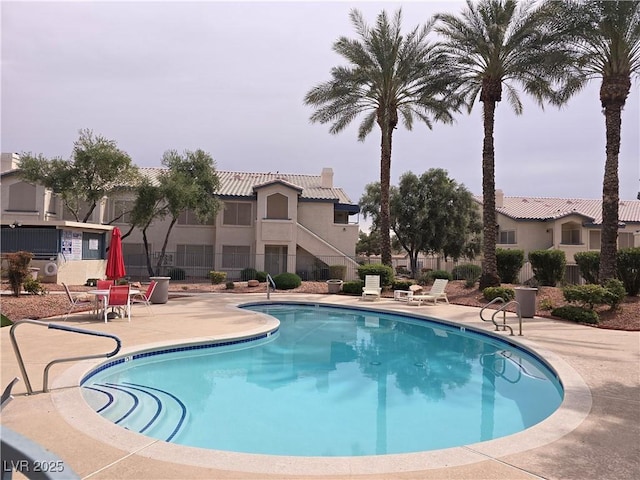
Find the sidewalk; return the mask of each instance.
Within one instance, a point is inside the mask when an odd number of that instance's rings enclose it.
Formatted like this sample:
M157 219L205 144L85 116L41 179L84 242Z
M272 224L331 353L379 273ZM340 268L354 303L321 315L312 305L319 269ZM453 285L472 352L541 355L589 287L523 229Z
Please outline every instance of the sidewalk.
M168 444L124 430L96 415L82 400L77 381L96 361L55 365L50 372L51 393L37 393L28 397L23 380L14 389L14 400L2 411L2 424L51 450L83 478L102 479L239 479L312 478L421 479L628 479L637 478L640 471L640 333L597 329L569 323L536 318L524 320L524 337L510 337L534 349L551 362L565 384L566 397L562 407L548 419L527 431L501 439L458 448L414 454L373 457L333 458L276 457L219 452ZM166 304L153 306L153 316L142 306L135 306L131 323L121 318L107 323L91 320L89 314L73 314L66 323L54 318L49 321L117 335L122 340L124 353L155 346L207 339L233 338L272 329L274 320L234 308L236 304L266 300L265 294L199 294L172 299ZM88 337L26 324L15 329L34 391L41 391L44 366L53 359L113 350L113 341L106 338ZM285 294L278 292L270 300L341 304L408 312L447 320L491 331L493 327L479 320L478 309L453 305L413 306L387 299L376 302L363 302L354 296ZM21 376L9 337L9 327L1 329L2 389L15 376Z

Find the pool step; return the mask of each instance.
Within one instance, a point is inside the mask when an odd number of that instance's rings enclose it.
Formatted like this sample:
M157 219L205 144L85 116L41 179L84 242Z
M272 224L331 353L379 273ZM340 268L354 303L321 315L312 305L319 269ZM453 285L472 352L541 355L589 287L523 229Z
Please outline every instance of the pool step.
M110 383L102 383L83 385L85 399L96 412L120 426L139 433L166 441L170 441L179 433L187 418L187 411L183 402L175 394L146 385L123 382L118 384Z

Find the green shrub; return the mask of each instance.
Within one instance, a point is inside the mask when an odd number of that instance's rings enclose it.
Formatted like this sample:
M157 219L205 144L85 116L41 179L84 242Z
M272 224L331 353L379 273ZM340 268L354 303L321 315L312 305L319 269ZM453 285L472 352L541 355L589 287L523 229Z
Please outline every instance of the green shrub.
M244 268L240 273L240 277L242 281L246 281L256 279L257 275L257 270L254 268Z
M621 281L615 279L611 279L606 282L604 286L596 284L574 285L570 285L563 288L564 298L571 303L579 303L582 308L593 309L595 305L599 305L604 304L609 305L612 309L617 307L623 300L626 294L624 287Z
M37 295L42 295L48 293L48 291L40 282L40 281L31 277L27 277L23 284L23 290L29 293Z
M18 251L6 254L6 257L8 265L7 272L9 284L14 296L19 296L22 290L23 285L26 279L30 277L31 273L29 267L30 262L33 257L32 253L24 251Z
M574 258L582 276L588 284L598 284L599 272L600 252L594 251L589 251L587 252L579 252L574 254Z
M563 280L565 272L566 262L565 252L558 250L538 250L529 252L528 258L531 264L534 276L540 285L554 287Z
M235 288L235 283L232 281L227 281L226 284L226 289L228 289L230 290Z
M186 275L185 270L182 269L177 267L173 267L168 269L167 276L169 276L171 280L184 280L186 279Z
M513 284L518 282L518 275L524 263L524 251L515 249L504 249L498 248L496 251L497 271L502 283L506 283Z
M365 265L358 266L358 275L361 280L365 279L366 275L380 275L380 285L383 287L392 285L394 278L394 272L392 267L381 264L369 264Z
M408 291L410 286L414 284L413 282L403 280L393 281L392 288L394 290L403 290Z
M12 325L13 323L10 319L3 314L0 314L0 327L4 327Z
M605 282L604 287L607 291L607 294L605 298L607 304L610 305L611 309L615 309L624 299L627 293L623 284L623 282L617 279L610 279Z
M343 283L342 288L342 292L349 294L361 295L364 284L364 282L360 280L352 281Z
M267 278L267 272L261 271L257 271L256 274L256 280L257 280L261 283L262 283L266 282Z
M396 269L396 274L399 275L409 275L411 272L404 266L397 266Z
M626 248L618 250L617 255L617 270L618 278L621 280L628 295L633 296L637 296L640 292L640 247L636 247L632 248Z
M273 279L277 289L283 290L287 290L296 288L300 286L302 281L300 277L296 274L292 273L282 273L272 278Z
M539 303L539 309L544 311L548 311L553 309L553 303L551 299L547 298L546 299L542 299Z
M209 274L211 284L219 284L225 281L226 281L227 276L227 272L215 271L210 271Z
M515 299L515 293L514 289L506 287L488 287L483 290L483 296L487 301L491 301L498 297L502 298L506 302Z
M554 316L568 320L582 323L597 324L599 320L597 312L573 305L567 305L553 309L551 313Z
M331 279L335 279L344 280L346 275L346 271L347 269L346 265L330 265L329 268L329 278Z
M607 291L603 286L596 284L586 284L582 285L568 285L563 288L563 294L566 301L570 303L579 303L582 308L593 309L594 305L597 305L605 303L605 298Z
M473 264L461 264L454 267L451 273L454 280L470 280L474 283L478 280L482 272L481 266Z
M440 279L453 280L453 278L452 274L444 270L433 270L428 273L428 276L430 279L432 281L436 279Z

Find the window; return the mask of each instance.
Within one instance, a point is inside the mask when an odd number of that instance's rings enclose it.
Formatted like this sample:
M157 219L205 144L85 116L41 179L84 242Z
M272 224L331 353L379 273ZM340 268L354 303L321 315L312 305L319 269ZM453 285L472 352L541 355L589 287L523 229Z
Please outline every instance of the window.
M230 269L234 268L241 269L246 268L251 266L250 261L250 246L222 246L222 267Z
M182 225L214 225L215 218L212 216L204 223L199 220L197 216L193 210L185 210L179 215L178 219L177 224Z
M561 244L568 245L581 245L581 229L580 225L574 222L569 222L562 225L562 229Z
M348 213L344 211L340 211L334 210L334 224L348 224Z
M113 205L113 216L112 216L114 224L130 224L131 218L131 212L134 206L135 201L129 200L114 200Z
M123 256L125 260L125 265L138 266L146 266L146 254L143 243L133 243L123 242L122 247ZM149 244L150 253L153 251L153 245Z
M634 242L633 233L627 232L620 232L618 235L618 247L619 249L626 248L630 248L634 246Z
M36 186L25 182L20 182L9 186L9 206L8 210L12 211L31 212L36 211Z
M500 230L498 234L498 242L496 243L503 244L516 244L516 231L514 230Z
M213 245L196 245L178 244L176 250L176 265L188 267L200 266L213 267Z
M277 194L270 195L267 199L267 219L288 219L288 198L282 194L276 193Z
M601 232L598 230L593 230L589 231L589 249L592 250L599 250L601 247Z
M224 202L223 225L240 225L251 226L251 203L231 202Z

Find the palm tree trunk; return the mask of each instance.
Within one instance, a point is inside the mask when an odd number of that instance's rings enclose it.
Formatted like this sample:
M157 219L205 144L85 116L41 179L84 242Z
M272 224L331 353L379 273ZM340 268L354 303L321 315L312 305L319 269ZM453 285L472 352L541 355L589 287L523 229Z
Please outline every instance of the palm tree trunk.
M381 194L380 199L380 238L381 260L384 265L392 266L390 235L390 173L392 140L392 129L387 122L381 122L382 137L381 140L381 154L380 177Z
M484 133L482 166L483 182L483 249L482 272L479 283L480 291L487 287L500 286L500 280L497 273L496 242L495 185L495 158L493 133L494 129L496 101L489 99L484 99L483 106Z
M618 104L605 106L606 140L606 156L603 185L602 218L601 243L599 274L599 282L602 283L611 278L616 278L616 263L619 214L619 192L618 159L620 145L621 119L622 106Z

